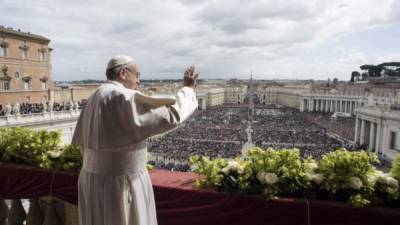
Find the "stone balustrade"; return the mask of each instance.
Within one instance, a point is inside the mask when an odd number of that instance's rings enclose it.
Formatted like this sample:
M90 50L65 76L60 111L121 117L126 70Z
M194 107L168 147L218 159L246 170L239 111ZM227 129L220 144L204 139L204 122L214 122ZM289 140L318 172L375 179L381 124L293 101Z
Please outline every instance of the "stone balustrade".
M58 199L53 197L48 197L29 199L29 207L27 211L24 208L21 199L16 199L8 200L9 204L6 203L6 200L0 198L0 225L24 225L22 224L31 225L79 225L78 216L78 211L77 206L67 202Z
M77 120L80 114L80 110L70 110L66 111L55 111L39 113L29 114L11 114L4 116L0 116L0 127L9 127L22 126L20 125L26 126L38 124L41 124L49 122L53 122L59 120Z
M71 142L74 130L75 130L76 124L80 114L80 110L57 111L53 111L41 113L29 114L18 114L14 115L0 116L0 128L23 127L27 127L35 129L57 130L61 131L61 139L63 143L68 144Z

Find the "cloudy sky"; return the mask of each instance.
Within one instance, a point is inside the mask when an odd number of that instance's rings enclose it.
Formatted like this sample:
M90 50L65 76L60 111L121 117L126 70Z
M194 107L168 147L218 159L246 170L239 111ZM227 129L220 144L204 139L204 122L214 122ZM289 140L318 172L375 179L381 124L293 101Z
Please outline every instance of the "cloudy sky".
M361 64L376 64L386 61L400 61L400 0L216 0L208 1L186 0L80 0L36 0L32 1L14 0L0 0L0 25L42 35L51 39L50 46L54 48L52 59L54 80L62 81L88 79L104 79L105 66L109 58L116 54L126 54L131 56L138 62L143 79L181 78L183 70L189 65L195 65L203 78L248 78L251 70L256 79L325 79L337 77L342 80L349 80L351 71L358 70Z

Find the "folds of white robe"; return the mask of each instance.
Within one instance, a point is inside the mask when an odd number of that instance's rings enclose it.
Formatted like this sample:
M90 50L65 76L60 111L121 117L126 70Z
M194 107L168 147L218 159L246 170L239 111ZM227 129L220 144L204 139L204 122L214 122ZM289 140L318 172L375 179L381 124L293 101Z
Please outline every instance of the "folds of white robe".
M135 98L135 95L144 95L139 92L125 88L119 83L114 81L103 85L89 98L85 107L82 112L75 130L72 143L80 146L83 162L78 182L78 199L79 219L81 225L156 225L157 221L153 190L150 178L146 168L147 158L146 138L173 129L191 115L197 107L197 102L195 94L192 88L186 87L181 88L175 97L176 101L174 105L156 107L140 100L144 98Z

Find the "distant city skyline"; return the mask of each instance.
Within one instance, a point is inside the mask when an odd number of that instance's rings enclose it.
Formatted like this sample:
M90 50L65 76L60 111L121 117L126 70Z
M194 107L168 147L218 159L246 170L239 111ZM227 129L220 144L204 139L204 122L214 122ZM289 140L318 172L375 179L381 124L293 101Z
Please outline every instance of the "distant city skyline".
M105 67L109 58L116 54L126 54L132 56L139 64L143 79L177 79L181 77L186 66L195 65L204 79L248 79L252 69L254 79L299 79L331 80L336 77L340 80L349 80L352 71L359 71L362 64L378 64L383 62L400 61L400 1L388 0L363 0L357 1L343 0L274 1L266 0L254 1L224 0L218 1L168 0L133 1L129 0L105 1L57 1L45 0L37 1L3 0L0 17L1 25L44 36L51 39L50 46L55 49L52 54L53 76L54 81L66 81L90 79L105 80Z

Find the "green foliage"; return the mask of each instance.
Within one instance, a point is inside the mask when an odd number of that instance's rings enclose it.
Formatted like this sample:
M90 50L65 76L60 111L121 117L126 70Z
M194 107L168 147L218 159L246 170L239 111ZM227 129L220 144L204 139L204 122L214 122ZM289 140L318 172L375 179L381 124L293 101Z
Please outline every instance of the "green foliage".
M272 198L279 194L285 193L289 194L301 190L307 182L307 179L304 167L301 161L299 149L289 149L275 150L271 148L264 151L259 148L253 148L246 152L245 158L251 162L252 168L258 180L264 187L264 194L268 197Z
M0 128L0 158L2 162L8 162L26 164L43 168L61 170L76 171L80 169L82 165L82 160L79 147L72 145L62 145L61 138L61 131L34 130L28 128L18 127L16 128ZM152 169L152 165L147 165L148 169Z
M45 168L53 169L70 170L74 171L78 170L81 166L82 162L81 158L80 153L79 147L72 145L65 145L62 149L58 150L47 151L46 154L42 154L42 161L40 165L38 166Z
M392 161L392 167L390 173L393 177L395 177L399 182L400 180L400 155L396 155L398 156Z
M42 130L36 131L32 129L20 127L16 128L0 128L0 157L3 162L8 162L28 164L34 166L38 166L44 168L52 169L75 170L81 167L81 159L79 149L77 146L69 145L61 146L61 135L60 131L52 131Z
M325 154L320 161L318 171L325 178L321 184L320 188L328 191L334 195L340 194L343 198L347 198L350 203L357 203L356 206L361 206L370 203L370 199L374 191L374 183L369 182L368 178L375 173L375 169L372 164L375 163L380 163L376 155L364 151L354 152L350 152L342 148L332 152Z
M221 187L222 185L222 181L224 177L222 170L226 165L227 167L227 160L221 159L211 160L207 157L204 157L194 156L190 158L189 159L189 163L191 166L192 171L201 174L205 176L205 179L197 180L196 182L196 186L201 187Z
M357 178L361 180L362 184L366 184L368 175L374 172L374 168L371 163L377 163L379 162L376 155L368 153L364 151L356 152L350 152L343 148L329 153L325 154L320 161L319 170L321 174L325 177L322 187L333 192L335 192L340 189L350 188L353 187L353 189L359 189L354 187L358 185L352 185L351 181L355 181L350 178ZM362 188L363 186L359 187Z
M364 198L361 194L356 194L350 197L348 202L354 206L355 207L362 207L370 205L371 203L368 199Z
M60 149L60 142L61 133L58 131L48 131L44 130L40 131L36 131L26 128L19 127L15 128L0 128L0 150L1 160L8 162L24 163L37 166L42 159L42 155L51 150L56 150Z
M264 150L256 147L247 151L243 157L231 160L223 159L210 160L206 157L192 156L189 161L192 171L204 175L197 181L198 187L213 187L224 191L253 194L262 194L269 199L281 196L299 196L312 193L314 197L319 196L324 196L339 200L346 201L356 207L361 207L373 204L393 204L399 199L399 182L394 177L397 173L399 166L398 161L394 162L391 175L375 169L374 164L379 162L376 155L364 151L350 152L342 148L324 155L320 161L310 158L301 160L298 149L289 149L275 150L271 148Z

